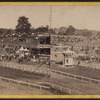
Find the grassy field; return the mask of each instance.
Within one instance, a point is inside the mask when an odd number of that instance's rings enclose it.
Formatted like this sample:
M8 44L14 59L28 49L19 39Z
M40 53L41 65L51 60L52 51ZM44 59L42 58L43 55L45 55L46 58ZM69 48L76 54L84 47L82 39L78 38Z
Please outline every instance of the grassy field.
M32 88L20 85L18 85L10 83L5 82L0 80L0 95L53 95L53 93L49 91L45 90L41 90L36 88Z
M8 45L11 44L9 45L19 46L20 45L24 47L32 47L30 48L34 47L37 47L37 42L38 44L37 40L35 40L31 42L32 41L28 42L22 42L18 40L14 41L13 38L14 37L10 37L6 38L0 39L0 44L4 44ZM3 40L3 41L2 42L2 40Z
M32 72L23 71L16 69L9 68L5 68L1 66L0 69L0 76L6 77L9 78L16 80L27 81L25 82L36 83L37 84L39 82L49 82L50 79L48 78L50 77L42 74L36 73L35 74Z
M58 94L62 95L60 94L64 95L65 94L59 91L57 91L55 90L50 88L50 90L40 90L36 88L27 87L22 85L17 85L13 83L10 83L0 80L0 95L60 95ZM5 78L10 78L12 79L26 82L38 84L45 86L49 86L46 84L45 83L45 82L49 82L50 80L50 78L44 75L36 74L33 75L33 73L25 72L19 71L21 70L16 70L11 68L7 68L5 69L4 67L0 67L0 76L7 77Z
M68 73L69 73L82 76L91 78L100 80L100 70L96 70L88 68L87 68L80 66L67 67L63 67L63 65L62 65L51 63L51 67L49 68L61 71Z
M36 63L34 62L34 63L27 63L27 62L26 63L16 63L16 62L10 61L10 62L9 61L0 61L0 66L6 66L6 67L14 68L14 69L19 69L22 70L24 69L27 70L27 71L32 72L36 70L36 72L41 71L41 73L44 73L44 72L47 73L50 67L50 66L46 64L43 64L42 66L39 62L37 62ZM40 65L41 65L41 66ZM39 66L40 66L40 67ZM38 67L39 67L39 68ZM38 69L37 68L38 68ZM37 70L36 69L37 69Z
M58 74L52 73L51 71L51 75L50 79L51 77L51 82L58 85L68 88L72 90L75 90L80 92L86 95L100 95L100 86L99 85L95 85L91 83L82 81L67 77L68 76L63 76L62 74L62 76Z

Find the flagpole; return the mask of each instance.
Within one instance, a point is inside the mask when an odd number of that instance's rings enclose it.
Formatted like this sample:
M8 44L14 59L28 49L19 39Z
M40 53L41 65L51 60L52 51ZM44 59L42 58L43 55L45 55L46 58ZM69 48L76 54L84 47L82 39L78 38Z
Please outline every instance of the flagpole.
M50 5L50 30L52 27L52 5Z

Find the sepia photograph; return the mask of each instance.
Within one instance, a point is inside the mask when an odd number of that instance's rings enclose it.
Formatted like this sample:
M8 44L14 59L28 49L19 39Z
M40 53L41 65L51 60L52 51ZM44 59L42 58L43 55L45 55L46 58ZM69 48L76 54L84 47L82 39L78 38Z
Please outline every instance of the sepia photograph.
M51 29L49 28L50 18L49 12L50 8L49 6L45 6L17 5L0 5L0 14L1 12L0 21L0 69L0 95L51 95L59 93L59 92L50 88L50 71L49 73L50 65L50 37Z
M42 5L0 5L0 95L100 95L100 38L100 5Z
M51 34L51 48L50 67L50 82L54 84L53 87L58 90L59 90L68 95L100 95L100 30L99 28L100 24L99 20L100 16L100 6L88 6L84 5L86 6L53 6L52 9L52 25L53 31Z

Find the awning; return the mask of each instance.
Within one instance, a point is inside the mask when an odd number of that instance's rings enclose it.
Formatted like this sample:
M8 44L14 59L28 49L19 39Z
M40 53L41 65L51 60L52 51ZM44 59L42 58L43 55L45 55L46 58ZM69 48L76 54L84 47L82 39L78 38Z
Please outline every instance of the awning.
M75 52L70 50L69 48L65 51L61 53L66 54L74 54Z

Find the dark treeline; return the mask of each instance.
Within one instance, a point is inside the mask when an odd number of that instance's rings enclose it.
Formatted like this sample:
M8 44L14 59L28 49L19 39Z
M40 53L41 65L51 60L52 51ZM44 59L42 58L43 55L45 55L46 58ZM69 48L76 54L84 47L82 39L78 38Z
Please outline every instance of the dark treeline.
M27 17L23 16L22 16L18 18L17 22L18 22L15 28L16 29L12 29L0 28L0 37L7 37L11 36L22 37L30 37L34 36L33 37L37 34L41 33L43 34L47 32L48 33L54 34L65 35L77 35L87 37L91 37L94 33L95 35L93 36L98 37L100 37L100 32L98 31L93 31L85 29L82 29L84 30L74 28L72 25L69 25L69 27L52 28L48 28L50 27L48 25L44 26L41 26L36 28L32 27L30 22L29 22Z

